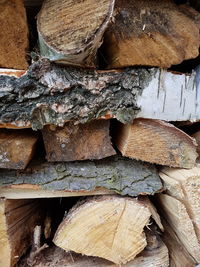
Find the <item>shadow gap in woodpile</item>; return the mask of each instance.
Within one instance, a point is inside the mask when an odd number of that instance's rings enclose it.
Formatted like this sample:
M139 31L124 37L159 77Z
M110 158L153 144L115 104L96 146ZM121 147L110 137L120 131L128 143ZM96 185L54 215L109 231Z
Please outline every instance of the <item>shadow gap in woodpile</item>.
M0 21L1 25L0 38L0 267L60 267L64 266L85 267L112 267L116 266L133 267L194 267L200 263L200 163L199 159L200 147L200 66L199 62L200 24L199 1L147 0L82 0L0 0Z

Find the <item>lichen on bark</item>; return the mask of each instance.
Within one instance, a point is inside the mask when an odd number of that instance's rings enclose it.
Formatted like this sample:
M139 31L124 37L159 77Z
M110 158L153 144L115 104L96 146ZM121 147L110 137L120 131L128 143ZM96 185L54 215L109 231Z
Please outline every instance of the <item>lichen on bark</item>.
M41 59L31 65L27 73L19 78L2 75L0 77L0 123L8 123L19 126L32 126L33 129L40 129L47 124L53 124L63 126L65 122L71 120L77 123L83 123L100 117L109 114L124 123L132 122L140 108L137 104L137 98L152 78L157 69L129 68L122 71L98 71L69 67L63 67L56 65L45 59Z
M0 170L0 187L9 187L11 185L24 185L22 184L38 185L41 189L50 190L82 191L92 191L100 187L112 190L122 195L136 196L140 194L153 194L162 189L162 184L156 169L155 166L138 161L115 156L106 159L94 161L86 161L62 163L32 163L26 171Z

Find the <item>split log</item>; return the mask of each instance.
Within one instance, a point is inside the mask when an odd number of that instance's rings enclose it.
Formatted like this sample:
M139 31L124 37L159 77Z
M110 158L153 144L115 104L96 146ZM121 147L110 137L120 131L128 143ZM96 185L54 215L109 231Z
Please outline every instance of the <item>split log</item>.
M110 121L102 120L98 120L83 124L75 125L72 123L67 123L63 128L52 125L48 126L45 126L42 132L46 151L47 155L47 160L51 162L66 161L70 161L90 159L100 159L111 156L116 154L116 153L112 146L109 134Z
M190 255L179 239L176 234L173 230L171 226L162 218L162 222L164 227L164 232L162 235L162 239L166 245L169 251L170 258L170 262L169 266L178 267L184 267L182 266L192 267L196 266L198 262Z
M200 95L197 91L200 87L200 68L197 75L176 74L162 70L156 69L128 69L121 71L100 71L98 72L68 67L64 68L55 65L44 59L33 64L27 73L20 78L11 77L7 75L0 75L0 123L5 125L10 124L20 127L31 127L38 130L47 124L54 124L62 127L67 121L72 120L80 123L84 123L97 118L109 118L113 117L124 123L128 123L137 117L160 119L168 121L172 121L181 120L185 121L189 120L194 121L200 118Z
M185 168L190 168L194 166L197 157L196 148L196 144L195 140L182 131L170 124L162 121L157 120L143 119L135 119L132 124L128 124L124 125L119 123L118 127L115 132L116 132L116 144L118 148L122 154L124 156L162 165L168 165L166 166Z
M126 197L112 196L104 196L102 197L95 197L79 203L72 208L61 223L54 237L53 242L58 246L62 248L66 251L72 251L90 256L97 256L111 261L117 264L124 264L133 259L146 247L147 243L144 231L144 227L148 225L151 215L148 205L144 200L141 203L140 200Z
M0 266L10 267L14 266L23 254L27 251L31 244L32 236L34 228L37 224L42 222L44 214L42 210L41 203L37 200L5 200L1 199L0 202L0 256Z
M183 245L191 256L195 259L196 262L200 262L200 245L196 235L195 230L193 224L183 203L177 199L173 197L166 194L158 194L159 205L160 203L159 209L163 217L164 217L178 237Z
M28 130L14 130L0 129L0 168L15 169L25 169L28 164L33 157L36 148L36 144L38 139L38 134Z
M153 165L143 163L132 160L115 157L94 161L86 161L51 164L49 163L40 163L32 162L26 170L18 172L13 170L0 170L0 195L5 197L14 198L30 197L32 193L35 197L45 197L45 191L47 191L47 197L52 190L52 197L56 196L55 191L60 192L61 196L67 196L80 195L93 194L95 189L104 188L111 190L123 195L137 196L140 194L153 194L162 189L162 185L156 169ZM39 195L40 190L42 190L43 194ZM19 194L17 194L17 190L19 190Z
M87 266L88 267L117 267L117 265L109 261L103 259L92 257L84 256L71 252L68 253L58 247L55 246L42 250L40 254L34 259L34 263L32 267L81 267ZM169 267L169 259L168 252L167 248L160 238L154 234L151 238L154 238L153 244L149 241L147 235L147 245L145 249L139 254L135 258L135 259L125 264L121 265L123 267L147 267L151 266L158 267ZM27 267L27 258L19 264L19 267Z
M199 206L200 198L199 192L200 184L200 165L198 164L197 166L192 169L188 170L180 169L175 169L163 168L160 173L160 176L163 181L168 194L174 197L183 203L194 226L195 232L200 243L200 204Z
M181 63L184 60L197 57L199 53L200 37L199 32L200 26L200 17L197 11L185 7L184 10L175 4L174 1L166 0L159 1L159 6L156 0L149 1L149 0L136 1L128 0L127 1L119 0L116 3L114 11L114 18L109 25L104 37L104 44L103 48L105 61L108 65L108 68L118 68L136 65L155 66L166 68L170 67L172 65Z
M95 62L97 50L102 42L102 37L112 16L114 3L114 0L103 0L99 2L95 0L76 1L72 0L45 0L38 16L38 24L39 42L41 55L53 61L74 65L88 67L95 67Z
M24 7L23 0L10 0L4 1L1 0L0 7L0 23L1 27L0 36L0 67L6 68L27 69L28 65L27 60L28 38L28 29L26 17L26 12Z

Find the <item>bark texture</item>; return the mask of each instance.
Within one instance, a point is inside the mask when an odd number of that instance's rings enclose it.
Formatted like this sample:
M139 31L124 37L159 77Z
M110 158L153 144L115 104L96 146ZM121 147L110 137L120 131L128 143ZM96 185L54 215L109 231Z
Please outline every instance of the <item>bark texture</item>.
M118 72L102 72L98 73L93 71L71 68L62 68L52 64L47 60L41 60L32 65L27 73L20 78L5 76L0 76L0 123L11 123L20 126L28 126L32 125L32 129L40 129L46 124L55 124L61 126L68 120L74 120L80 122L86 122L90 120L107 114L108 110L119 120L125 122L133 119L139 108L136 103L136 96L140 94L145 86L154 74L156 69L149 70L141 69Z
M67 121L73 121L76 123L84 123L97 118L109 118L113 117L124 123L132 122L135 117L158 119L170 121L182 120L195 120L200 119L200 96L199 76L200 70L190 75L182 74L175 74L167 71L154 68L149 69L139 68L129 68L119 71L95 71L70 67L63 68L50 63L47 59L41 59L30 66L28 72L19 78L6 75L0 75L0 124L9 125L14 125L18 127L31 127L34 129L40 129L47 124L54 124L62 127Z
M32 164L26 171L20 172L9 170L1 170L0 173L0 194L2 189L15 187L16 188L25 185L31 186L36 189L76 191L90 191L96 189L94 188L103 187L112 190L120 194L125 195L136 196L140 194L153 194L162 189L162 184L158 175L156 168L152 165L132 160L114 157L96 161L89 161L73 162L54 164L47 163L41 164Z

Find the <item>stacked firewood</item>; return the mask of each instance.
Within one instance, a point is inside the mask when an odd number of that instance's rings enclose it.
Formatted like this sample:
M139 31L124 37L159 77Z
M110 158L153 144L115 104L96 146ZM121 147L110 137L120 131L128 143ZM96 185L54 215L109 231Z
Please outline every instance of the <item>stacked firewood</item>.
M0 192L0 267L27 266L52 267L71 266L75 267L112 266L141 267L158 266L193 267L200 263L200 165L198 161L200 150L200 78L199 57L200 35L200 17L198 1L146 0L82 0L10 0L0 1Z

